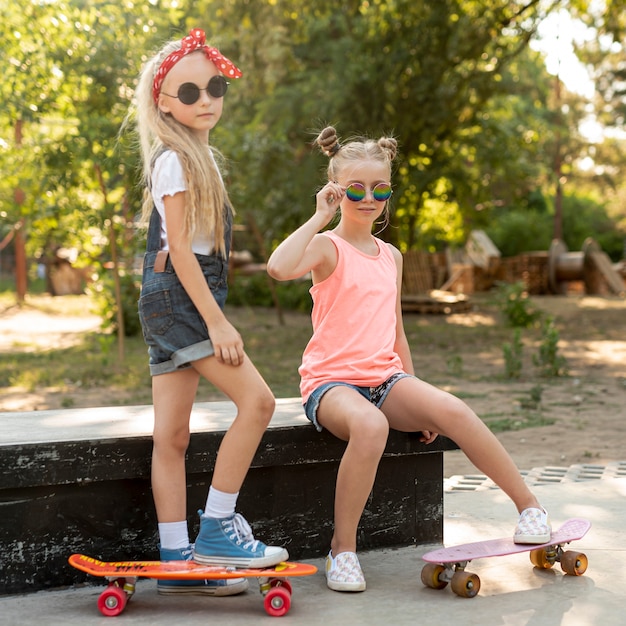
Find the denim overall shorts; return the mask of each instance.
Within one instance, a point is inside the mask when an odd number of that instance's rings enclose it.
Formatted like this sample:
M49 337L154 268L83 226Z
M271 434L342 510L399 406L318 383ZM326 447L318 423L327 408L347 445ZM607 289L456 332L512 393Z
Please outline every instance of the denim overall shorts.
M179 280L166 251L160 251L160 216L155 207L152 212L148 231L146 252L144 256L141 293L138 307L143 336L148 347L150 372L152 376L168 373L191 366L193 361L213 355L214 351L206 324ZM228 257L230 250L232 223L231 212L227 208L225 222L226 259L219 253L208 255L195 254L208 285L218 305L223 309L227 295L228 285Z

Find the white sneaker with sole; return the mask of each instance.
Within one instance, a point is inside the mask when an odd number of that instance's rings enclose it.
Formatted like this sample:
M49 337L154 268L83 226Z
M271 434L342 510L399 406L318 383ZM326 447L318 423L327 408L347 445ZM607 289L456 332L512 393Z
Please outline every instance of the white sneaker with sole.
M542 508L527 508L521 514L514 535L514 542L518 544L540 544L548 542L551 536L551 526L548 520L548 513Z
M358 592L366 590L366 584L357 555L352 552L342 552L333 558L331 551L326 558L326 571L327 585L331 590L340 591Z

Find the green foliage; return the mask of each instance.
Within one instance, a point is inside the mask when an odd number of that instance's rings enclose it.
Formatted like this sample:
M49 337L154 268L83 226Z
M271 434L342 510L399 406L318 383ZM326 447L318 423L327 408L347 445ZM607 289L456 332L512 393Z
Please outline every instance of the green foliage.
M510 417L495 419L487 417L484 420L488 427L495 433L512 431L516 431L528 428L533 428L550 425L555 423L556 419L543 416L541 412L530 411L519 417Z
M583 244L588 237L592 237L603 251L616 262L623 257L624 243L626 232L617 228L614 222L607 213L606 204L597 202L589 196L577 195L566 195L563 200L563 210L564 214L563 227L563 238L567 245L569 250L582 250Z
M543 389L541 385L537 384L532 386L529 390L527 395L518 399L521 414L513 417L492 418L488 416L485 420L486 423L493 432L498 432L515 431L523 429L544 426L554 424L556 419L544 416L542 410L542 399Z
M531 251L548 250L552 239L553 227L553 217L545 213L540 213L536 210L516 209L498 212L497 217L486 226L486 232L504 257L516 256L521 253Z
M267 278L264 274L255 274L250 276L236 275L234 279L230 281L228 291L228 304L234 306L255 306L272 307L273 303L272 294L268 285Z
M528 396L519 399L521 409L530 410L536 411L540 409L542 400L543 391L543 387L539 384L532 386L529 391Z
M102 329L107 332L118 333L119 327L117 316L117 304L115 296L115 286L113 276L109 273L104 273L98 281L89 287L89 292L92 298L94 313L102 317ZM120 286L124 335L130 337L140 335L141 329L138 312L139 286L135 277L131 274L123 273L119 276ZM104 355L109 350L103 350Z
M538 369L539 373L542 377L549 378L563 376L567 374L567 362L565 358L559 354L558 342L560 337L552 316L548 316L544 321L542 328L542 336L538 354L533 356L533 362Z
M107 402L112 405L124 403L128 398L128 394L132 394L131 404L142 404L151 402L150 381L145 344L142 337L133 337L126 342L126 358L123 364L106 352L100 352L103 346L111 345L110 336L93 333L87 335L80 344L67 348L33 352L29 351L8 353L3 356L0 372L0 388L14 386L22 387L31 391L38 389L51 388L59 389L59 395L77 389L94 389L123 390L126 394L119 397L115 392L108 394ZM69 407L73 404L72 399L63 399L62 404Z
M498 284L496 292L496 299L508 325L515 328L528 328L535 324L541 317L541 312L533 308L524 284L521 281L516 283L502 283Z
M531 251L548 251L552 240L554 231L554 212L546 203L543 197L534 194L525 199L519 208L512 207L500 208L492 212L492 219L485 225L485 230L503 256L508 257ZM581 250L584 242L588 237L594 238L601 248L605 252L615 261L622 258L626 230L617 226L614 219L609 216L606 203L599 202L588 194L572 192L564 195L562 199L563 225L563 239L569 250Z
M553 80L546 74L542 59L525 45L543 15L533 3L523 7L497 1L447 1L347 2L339 13L334 2L325 1L313 3L286 1L271 3L231 3L221 11L221 32L233 29L237 36L235 56L249 72L232 92L222 121L212 136L238 166L231 174L232 196L241 212L262 207L257 220L271 242L278 242L311 214L313 192L323 181L325 160L308 146L322 124L335 122L341 136L395 134L401 144L394 175L393 225L382 234L404 250L417 246L438 249L463 239L463 231L489 217L489 212L475 210L505 201L510 204L545 181L553 159L548 155L555 132L548 101ZM258 188L272 191L259 199ZM250 90L257 95L250 108ZM551 3L542 6L548 13L553 7Z
M229 285L228 304L232 306L263 307L273 308L275 304L269 282L271 280L264 272L250 276L236 275ZM312 305L311 297L309 293L310 281L294 281L277 283L273 281L274 288L280 305L283 309L310 313Z
M512 342L508 343L508 342L503 345L503 354L505 362L505 376L510 379L520 379L523 365L522 357L523 347L521 339L521 330L517 327L514 331Z
M449 374L454 376L459 377L463 375L463 358L459 355L454 355L447 358L446 363L446 369Z
M211 132L211 142L230 160L225 176L241 222L252 210L269 249L311 215L315 190L323 183L326 160L309 145L317 130L327 123L335 123L341 136L395 134L401 147L395 164L392 224L382 235L404 250L419 246L433 250L460 243L469 228L484 227L505 256L548 247L552 232L549 212L533 203L533 194L547 202L554 192L553 165L556 146L562 151L569 187L578 183L574 164L587 150L576 128L586 114L582 100L564 92L562 103L554 103L554 78L546 72L542 57L527 46L541 20L563 4L558 0L525 3L496 0L405 0L366 2L351 0L340 6L329 0L266 0L130 2L69 0L45 1L15 0L0 7L0 57L5 74L0 89L0 217L12 225L24 218L30 256L44 256L57 246L77 248L82 263L113 256L111 244L116 243L120 267L130 266L136 244L128 234L139 205L136 139L129 133L119 134L142 62L166 39L183 36L191 26L205 27L209 40L242 67L244 78L232 82L219 125ZM595 212L581 228L572 217L588 211L568 206L565 198L564 226L569 249L579 249L578 239L592 236L616 260L621 232L611 227L624 213L600 220ZM588 183L618 190L623 178L623 150L615 149L605 173ZM602 14L603 27L610 30L612 0ZM15 189L24 191L24 202L15 202ZM569 5L582 11L586 3L575 1ZM594 146L593 157L601 159L605 153Z

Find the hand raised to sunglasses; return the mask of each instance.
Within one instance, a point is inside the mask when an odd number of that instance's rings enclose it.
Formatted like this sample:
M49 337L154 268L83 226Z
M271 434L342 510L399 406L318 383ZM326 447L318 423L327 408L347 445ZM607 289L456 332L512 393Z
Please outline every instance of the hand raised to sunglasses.
M338 183L330 180L316 195L316 213L323 215L327 218L325 223L328 223L334 216L338 208L341 201L345 195L345 188Z

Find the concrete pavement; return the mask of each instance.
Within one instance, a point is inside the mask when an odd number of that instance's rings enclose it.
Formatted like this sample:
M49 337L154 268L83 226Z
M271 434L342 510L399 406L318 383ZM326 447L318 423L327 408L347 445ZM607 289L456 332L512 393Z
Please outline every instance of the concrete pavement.
M535 570L526 554L480 560L470 564L467 569L479 575L482 583L479 595L472 599L459 598L448 588L439 591L425 588L420 581L421 555L434 546L424 546L363 552L359 554L368 584L367 592L357 594L345 594L328 591L324 583L322 559L309 560L321 570L317 575L293 580L292 608L279 624L334 626L338 624L373 625L435 624L444 623L507 626L616 626L624 624L623 609L626 602L626 570L622 540L626 519L626 477L608 477L593 480L548 482L533 488L550 513L554 528L570 517L586 517L592 521L592 528L583 539L572 544L572 548L584 552L590 561L587 572L581 577L564 576L558 565L550 570ZM179 597L158 597L154 581L143 580L138 583L136 593L124 612L116 618L115 624L154 625L259 624L270 623L254 580L246 594L225 598ZM96 603L101 586L84 587L0 597L0 624L8 626L56 626L112 624L111 619L100 616ZM468 490L448 490L445 495L445 544L453 544L512 534L516 516L513 505L499 489L479 488Z

